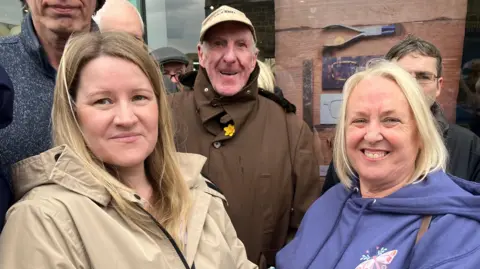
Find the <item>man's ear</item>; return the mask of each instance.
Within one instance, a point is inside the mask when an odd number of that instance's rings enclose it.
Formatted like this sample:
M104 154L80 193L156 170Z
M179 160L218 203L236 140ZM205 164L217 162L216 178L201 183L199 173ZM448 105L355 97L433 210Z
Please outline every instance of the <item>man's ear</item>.
M443 83L444 81L443 77L439 77L438 79L436 93L436 98L438 98L441 93L441 92L443 88Z
M198 43L197 46L197 50L199 62L200 66L205 67L204 63L205 55L205 50L204 52L203 47L201 43Z

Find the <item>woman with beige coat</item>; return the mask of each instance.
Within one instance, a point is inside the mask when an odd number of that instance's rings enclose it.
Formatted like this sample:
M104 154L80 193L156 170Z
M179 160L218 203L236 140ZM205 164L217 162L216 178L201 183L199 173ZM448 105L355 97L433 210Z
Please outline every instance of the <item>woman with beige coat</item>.
M225 198L214 185L199 174L206 159L201 155L175 153L170 112L157 66L142 43L125 33L91 33L73 37L67 44L58 72L52 115L52 123L55 148L17 163L13 169L13 183L17 203L8 211L6 225L0 237L0 269L50 268L141 269L244 268L258 268L248 261L243 244L238 238L224 207Z

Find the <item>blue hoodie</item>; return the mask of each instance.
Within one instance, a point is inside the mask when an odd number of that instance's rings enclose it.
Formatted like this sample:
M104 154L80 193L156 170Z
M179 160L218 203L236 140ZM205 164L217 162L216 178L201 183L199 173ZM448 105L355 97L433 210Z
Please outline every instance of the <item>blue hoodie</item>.
M440 172L433 172L422 182L409 185L384 198L373 199L362 198L356 187L354 191L348 191L342 184L338 184L316 201L307 212L294 239L276 255L277 269L355 269L421 269L480 268L480 184L463 180ZM415 241L423 216L433 215L429 229L415 246Z

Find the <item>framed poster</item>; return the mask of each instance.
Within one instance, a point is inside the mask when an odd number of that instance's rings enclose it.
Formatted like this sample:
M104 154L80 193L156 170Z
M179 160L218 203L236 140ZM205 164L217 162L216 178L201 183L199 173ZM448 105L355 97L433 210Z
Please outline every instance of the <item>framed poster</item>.
M320 125L333 125L337 124L337 120L338 120L341 108L343 101L343 94L339 93L340 94L321 94L320 99Z
M383 59L383 56L374 55L376 56L361 56L329 57L324 57L322 64L323 65L322 72L322 86L323 90L333 90L342 89L347 79L354 74L359 71L364 70L366 66L375 62Z

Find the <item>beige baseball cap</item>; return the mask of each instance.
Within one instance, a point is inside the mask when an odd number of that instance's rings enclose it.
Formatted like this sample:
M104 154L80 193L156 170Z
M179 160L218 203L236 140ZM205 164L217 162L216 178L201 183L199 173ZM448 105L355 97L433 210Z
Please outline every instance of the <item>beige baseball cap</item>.
M200 34L200 41L203 41L206 32L211 28L216 25L220 23L231 21L243 23L247 25L250 29L253 35L255 43L257 41L254 27L250 20L248 19L244 13L234 8L224 5L217 9L212 12L202 23Z

